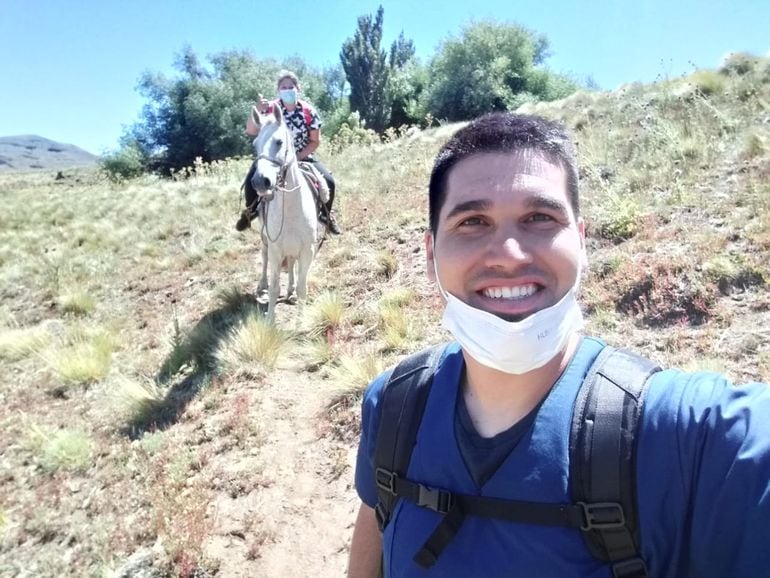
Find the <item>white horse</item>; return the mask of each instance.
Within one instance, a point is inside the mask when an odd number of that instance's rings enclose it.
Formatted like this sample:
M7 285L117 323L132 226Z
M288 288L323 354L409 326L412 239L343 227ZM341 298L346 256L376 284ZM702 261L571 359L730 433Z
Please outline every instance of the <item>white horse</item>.
M299 167L293 143L293 136L286 124L280 106L274 106L272 114L263 115L253 108L251 117L260 130L254 141L254 148L256 155L256 168L251 182L260 197L260 211L262 246L262 274L257 290L260 294L268 289L267 320L273 324L275 317L275 308L279 294L281 269L284 262L288 269L287 299L292 300L295 292L295 279L294 266L297 265L296 284L296 297L299 302L306 300L308 275L321 233L314 194ZM270 279L268 284L267 276L268 262L270 266ZM321 190L322 201L329 201L323 198L324 186Z

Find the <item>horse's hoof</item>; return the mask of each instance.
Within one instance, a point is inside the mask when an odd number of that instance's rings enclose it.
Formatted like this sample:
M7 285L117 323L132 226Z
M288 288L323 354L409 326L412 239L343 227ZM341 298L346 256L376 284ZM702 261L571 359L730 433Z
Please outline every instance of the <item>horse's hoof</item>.
M288 296L287 295L286 301L288 304L295 305L297 304L297 297L296 293L293 293Z

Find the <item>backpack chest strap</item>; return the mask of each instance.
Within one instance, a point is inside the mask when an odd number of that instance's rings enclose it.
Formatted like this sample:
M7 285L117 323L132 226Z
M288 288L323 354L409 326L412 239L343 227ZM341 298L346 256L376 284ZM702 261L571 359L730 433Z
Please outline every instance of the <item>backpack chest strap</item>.
M445 548L454 538L466 516L476 516L512 522L551 526L571 527L585 532L604 531L623 528L626 523L622 505L618 503L589 503L564 504L521 501L471 495L456 494L442 489L432 487L403 478L384 468L377 468L375 477L379 493L390 495L392 500L401 498L445 516L414 557L416 563L426 569L433 565Z

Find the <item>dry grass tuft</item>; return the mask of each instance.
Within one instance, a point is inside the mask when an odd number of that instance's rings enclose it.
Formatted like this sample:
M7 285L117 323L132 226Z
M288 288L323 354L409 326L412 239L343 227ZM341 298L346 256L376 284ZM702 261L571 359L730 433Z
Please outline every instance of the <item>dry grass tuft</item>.
M305 309L303 326L305 331L312 337L324 336L329 342L333 341L334 334L338 331L342 324L347 313L347 306L341 295L335 291L324 291L316 297L310 305Z
M298 357L302 360L303 366L307 371L317 371L322 367L337 360L338 356L333 340L329 340L327 336L322 338L314 339L306 342L301 345L298 351Z
M107 374L110 367L113 348L113 340L111 336L101 331L87 332L81 332L76 330L70 342L65 346L51 352L45 352L41 355L59 379L66 385L85 385L94 383L104 378Z
M699 70L689 76L688 79L697 89L702 94L706 96L718 95L724 93L726 86L726 81L724 76L715 71L705 70Z
M387 279L391 279L398 269L398 259L391 251L383 250L377 253L376 259L378 270L378 274Z
M342 355L337 366L331 370L331 398L330 405L334 405L344 398L359 396L370 382L384 370L384 364L382 358L376 353L371 352L358 356Z
M50 343L51 336L44 326L39 325L34 327L24 328L14 328L0 329L0 359L5 359L11 361L15 361L24 358L41 351Z
M257 375L274 368L279 358L286 350L292 339L288 332L268 323L260 316L250 314L241 325L233 329L220 345L215 355L218 365L225 373Z
M166 395L165 391L155 383L148 380L141 381L137 380L122 379L117 386L115 397L119 405L125 409L129 423L141 424L150 422L164 404Z
M380 301L381 306L407 307L413 304L417 295L413 288L407 287L399 287L384 294Z
M57 301L59 309L64 313L79 316L85 316L91 314L95 308L95 303L93 298L85 292L79 291L65 294L60 296Z
M408 311L396 303L381 303L379 312L382 326L382 337L387 349L390 350L400 351L406 349L417 337Z

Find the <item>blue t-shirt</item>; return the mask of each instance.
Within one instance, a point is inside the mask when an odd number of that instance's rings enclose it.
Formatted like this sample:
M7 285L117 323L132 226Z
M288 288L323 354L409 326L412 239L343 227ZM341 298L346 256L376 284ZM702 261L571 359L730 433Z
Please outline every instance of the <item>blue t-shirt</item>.
M765 383L734 387L722 376L711 373L685 373L669 370L654 374L647 389L638 435L637 488L641 551L653 578L770 576L770 388ZM464 364L457 344L449 346L435 375L407 475L409 479L464 494L540 502L570 503L569 468L569 437L574 399L587 371L604 343L586 337L569 365L540 406L532 424L494 474L479 487L470 475L459 451L454 428L457 395ZM516 523L473 516L466 517L458 533L429 571L421 568L411 560L440 521L440 514L400 499L383 536L385 577L572 577L610 577L610 568L590 555L578 530ZM367 389L363 404L362 431L356 473L356 486L361 499L372 508L377 502L373 473L373 454L379 417L378 401L388 373L377 378Z
M496 471L529 428L537 414L538 406L508 429L490 438L481 436L476 429L466 406L462 392L458 391L455 422L455 433L458 446L465 465L477 486L482 486Z

